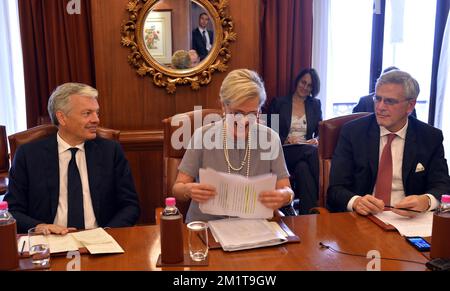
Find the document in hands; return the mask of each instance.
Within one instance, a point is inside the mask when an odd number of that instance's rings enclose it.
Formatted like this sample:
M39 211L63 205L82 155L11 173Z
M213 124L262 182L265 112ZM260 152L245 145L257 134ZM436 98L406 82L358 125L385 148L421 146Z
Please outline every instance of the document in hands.
M418 236L427 237L431 236L433 216L433 212L428 212L420 214L415 217L411 218L401 216L391 211L385 211L374 215L379 219L385 223L392 225L398 230L401 235L406 236Z
M215 215L223 215L234 216L244 218L269 218L273 217L273 210L264 206L258 199L259 194L263 191L275 189L276 181L276 176L271 174L264 175L248 178L235 174L222 173L211 169L200 169L199 175L200 183L212 185L216 188L217 194L214 198L204 203L200 203L200 210L204 213Z
M48 235L47 240L49 244L51 253L58 253L70 251L76 251L85 246L91 254L124 253L124 251L111 235L110 235L102 228L97 228L95 229L82 231L74 233L69 233L66 235ZM23 252L29 252L28 237L26 236L21 236L18 242L18 250L21 251L24 243ZM44 240L43 235L41 240Z
M286 233L280 228L276 222L270 222L264 219L249 219L232 218L228 219L224 219L211 221L208 222L211 231L214 237L220 244L225 251L234 251L276 245L284 243L288 241Z

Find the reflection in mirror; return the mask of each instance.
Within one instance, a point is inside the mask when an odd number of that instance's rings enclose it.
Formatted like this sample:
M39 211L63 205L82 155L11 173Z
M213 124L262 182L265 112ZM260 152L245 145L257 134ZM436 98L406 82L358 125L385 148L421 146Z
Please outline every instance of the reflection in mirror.
M197 90L201 87L210 83L215 72L225 72L228 68L227 64L231 57L230 42L236 41L236 34L233 30L234 26L231 18L226 11L228 0L128 0L127 10L130 18L122 24L122 45L131 49L127 60L137 71L138 75L143 76L150 75L157 86L165 88L168 93L175 93L177 85L190 85L193 90Z
M214 31L212 22L210 20L211 18L206 9L202 6L192 1L191 6L191 13L192 17L191 21L192 33L191 49L196 51L201 61L206 58L210 51L211 51L214 40Z
M214 40L214 24L208 11L203 5L190 0L160 0L149 11L146 17L143 32L143 37L147 51L154 59L158 63L166 67L174 69L186 69L195 67L206 58L213 48ZM184 62L180 63L182 56L189 53L193 59L189 65ZM194 57L195 52L199 56L199 61Z

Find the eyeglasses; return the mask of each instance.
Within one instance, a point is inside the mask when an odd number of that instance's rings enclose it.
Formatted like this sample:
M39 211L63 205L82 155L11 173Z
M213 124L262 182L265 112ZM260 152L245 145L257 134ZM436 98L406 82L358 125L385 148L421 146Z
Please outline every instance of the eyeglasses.
M379 103L383 102L385 106L386 105L389 106L393 106L405 101L409 101L412 99L406 99L400 100L393 98L385 98L378 96L374 95L376 96L373 97L374 103Z
M235 115L239 116L239 115L243 117L256 116L258 116L260 112L259 110L255 111L245 112L238 110L228 110L230 111L226 114L231 114L237 116Z
M304 80L300 80L299 83L300 85L301 83L302 87L307 88L305 89L311 90L312 88L312 83L308 83L308 82Z

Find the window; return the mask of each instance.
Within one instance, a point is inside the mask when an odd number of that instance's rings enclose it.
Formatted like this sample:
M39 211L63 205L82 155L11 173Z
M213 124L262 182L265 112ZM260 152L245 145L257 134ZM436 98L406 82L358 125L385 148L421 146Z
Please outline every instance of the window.
M321 64L319 73L324 85L324 94L319 96L324 104L325 118L329 118L350 113L361 97L369 94L370 80L379 76L371 76L371 57L376 45L383 43L383 55L374 59L376 66L383 69L389 66L395 66L410 73L419 82L421 90L416 107L418 118L423 121L428 121L429 98L431 82L435 26L437 0L424 1L420 0L343 0L339 1L325 0L315 0L327 5L329 12L318 15L315 10L315 19L324 23L323 27L315 25L314 36L324 33L328 34L328 44L326 49L321 51L322 58L327 60L326 65ZM373 27L373 20L376 12L379 16L384 14L384 35L375 33L377 28ZM320 54L313 59L313 66L319 65Z
M430 0L426 1L418 0L387 0L386 3L384 45L383 56L383 68L390 66L395 66L410 73L419 83L421 90L416 107L416 111L419 119L426 122L428 119L429 99L432 71L433 52L436 6L436 0Z
M369 79L371 46L372 16L372 0L342 0L338 1L330 1L330 14L328 31L329 35L328 56L327 85L327 103L325 115L329 117L345 114L352 109L358 99L367 92Z
M22 58L22 54L16 52L22 52L21 45L17 1L0 1L0 94L0 124L6 125L8 135L26 129L25 91L24 86Z

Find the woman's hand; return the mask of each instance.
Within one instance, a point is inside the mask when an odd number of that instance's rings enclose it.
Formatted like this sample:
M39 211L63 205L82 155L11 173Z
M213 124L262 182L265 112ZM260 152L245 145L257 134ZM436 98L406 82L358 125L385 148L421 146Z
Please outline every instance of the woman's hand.
M185 184L186 190L185 195L189 197L194 201L201 203L207 202L208 200L213 198L217 194L216 190L213 186L205 184L195 183L187 183Z
M318 145L318 139L314 138L311 139L306 141L307 144L314 145Z
M285 188L273 190L271 191L265 191L261 192L259 196L259 200L262 204L271 209L275 210L280 208L284 206L289 203L293 194L293 190L289 187L285 187Z

